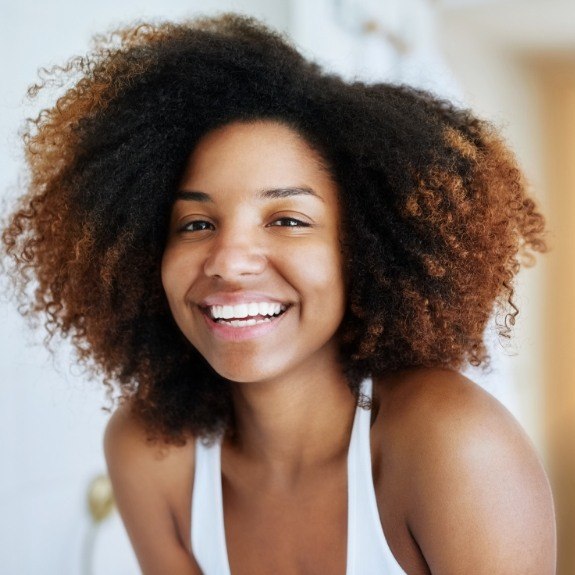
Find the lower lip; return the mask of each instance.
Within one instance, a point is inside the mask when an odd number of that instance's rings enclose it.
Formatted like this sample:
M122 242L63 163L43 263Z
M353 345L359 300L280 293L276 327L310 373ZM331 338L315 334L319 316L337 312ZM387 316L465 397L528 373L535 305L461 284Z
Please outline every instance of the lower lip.
M281 323L283 319L289 312L289 307L285 312L270 321L248 326L234 327L221 323L216 322L205 313L201 311L203 317L208 327L216 337L223 340L230 341L241 341L255 338L263 336L271 332Z

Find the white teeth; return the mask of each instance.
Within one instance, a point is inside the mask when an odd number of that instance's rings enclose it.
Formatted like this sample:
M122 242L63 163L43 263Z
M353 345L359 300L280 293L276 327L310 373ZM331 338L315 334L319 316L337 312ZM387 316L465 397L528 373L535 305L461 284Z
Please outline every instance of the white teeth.
M250 302L231 306L227 305L221 306L209 306L212 319L241 319L250 316L271 316L276 315L285 310L286 306L282 304L270 302Z
M237 306L236 307L236 312L235 317L242 318L247 317L248 315L248 305L246 304L241 304Z
M233 327L239 327L250 326L263 323L268 323L272 321L269 317L265 319L259 320L252 319L246 320L240 320L224 321L219 323L225 323Z

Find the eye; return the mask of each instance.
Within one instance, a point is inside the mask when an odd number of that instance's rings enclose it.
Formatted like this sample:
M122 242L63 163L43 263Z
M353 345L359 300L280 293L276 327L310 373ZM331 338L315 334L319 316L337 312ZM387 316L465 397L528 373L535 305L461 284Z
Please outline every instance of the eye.
M202 231L207 230L212 228L214 226L210 222L202 220L193 220L195 221L190 221L185 224L181 227L179 231L184 232L191 232Z
M276 220L270 224L270 226L289 227L310 227L311 224L302 221L294 218L288 217L284 217Z

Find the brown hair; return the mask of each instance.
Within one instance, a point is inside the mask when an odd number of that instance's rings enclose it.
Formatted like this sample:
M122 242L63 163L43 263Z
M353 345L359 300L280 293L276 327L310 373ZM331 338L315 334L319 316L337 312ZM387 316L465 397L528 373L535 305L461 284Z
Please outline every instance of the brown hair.
M342 230L349 286L347 312L340 329L342 360L351 388L356 394L361 378L410 367L486 365L488 356L482 335L496 305L506 319L498 331L507 338L518 310L513 301L513 280L522 263L528 263L531 252L545 252L544 223L511 152L490 124L428 93L405 86L344 81L303 58L285 38L252 19L229 14L177 24L139 25L99 38L92 53L55 68L43 83L30 89L32 95L52 81L80 76L56 104L31 121L24 136L29 183L3 230L3 243L13 263L10 273L18 289L22 313L31 317L44 316L48 333L70 338L82 363L131 402L153 435L178 443L189 433L210 435L233 423L228 383L213 370L177 329L169 311L160 278L160 264L173 193L191 150L202 135L219 125L238 120L273 119L294 128L321 154L341 189Z

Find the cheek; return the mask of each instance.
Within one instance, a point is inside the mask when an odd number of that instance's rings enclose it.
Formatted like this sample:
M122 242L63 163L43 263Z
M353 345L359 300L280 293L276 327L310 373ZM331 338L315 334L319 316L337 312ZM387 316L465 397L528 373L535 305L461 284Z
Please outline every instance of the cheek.
M345 305L345 291L343 261L339 248L335 249L332 244L319 246L314 250L305 254L305 257L293 257L293 268L297 270L299 284L307 287L309 294L321 300L321 308L331 308L332 312L338 307L340 312Z
M347 288L345 279L344 260L338 245L338 249L332 251L330 260L329 260L328 283L327 290L332 293L333 299L333 306L338 309L338 314L342 320L345 311L347 296Z
M176 324L189 341L189 335L186 331L189 311L186 297L190 285L192 268L191 263L175 249L166 249L163 255L161 263L161 279L163 288L171 315Z
M187 278L185 272L190 267L185 265L183 258L179 257L177 251L172 249L167 248L164 252L161 264L161 278L164 291L171 307L182 294L183 287Z
M165 250L162 256L161 265L161 279L163 288L165 293L169 297L170 288L171 272L171 266L170 255L169 251Z

